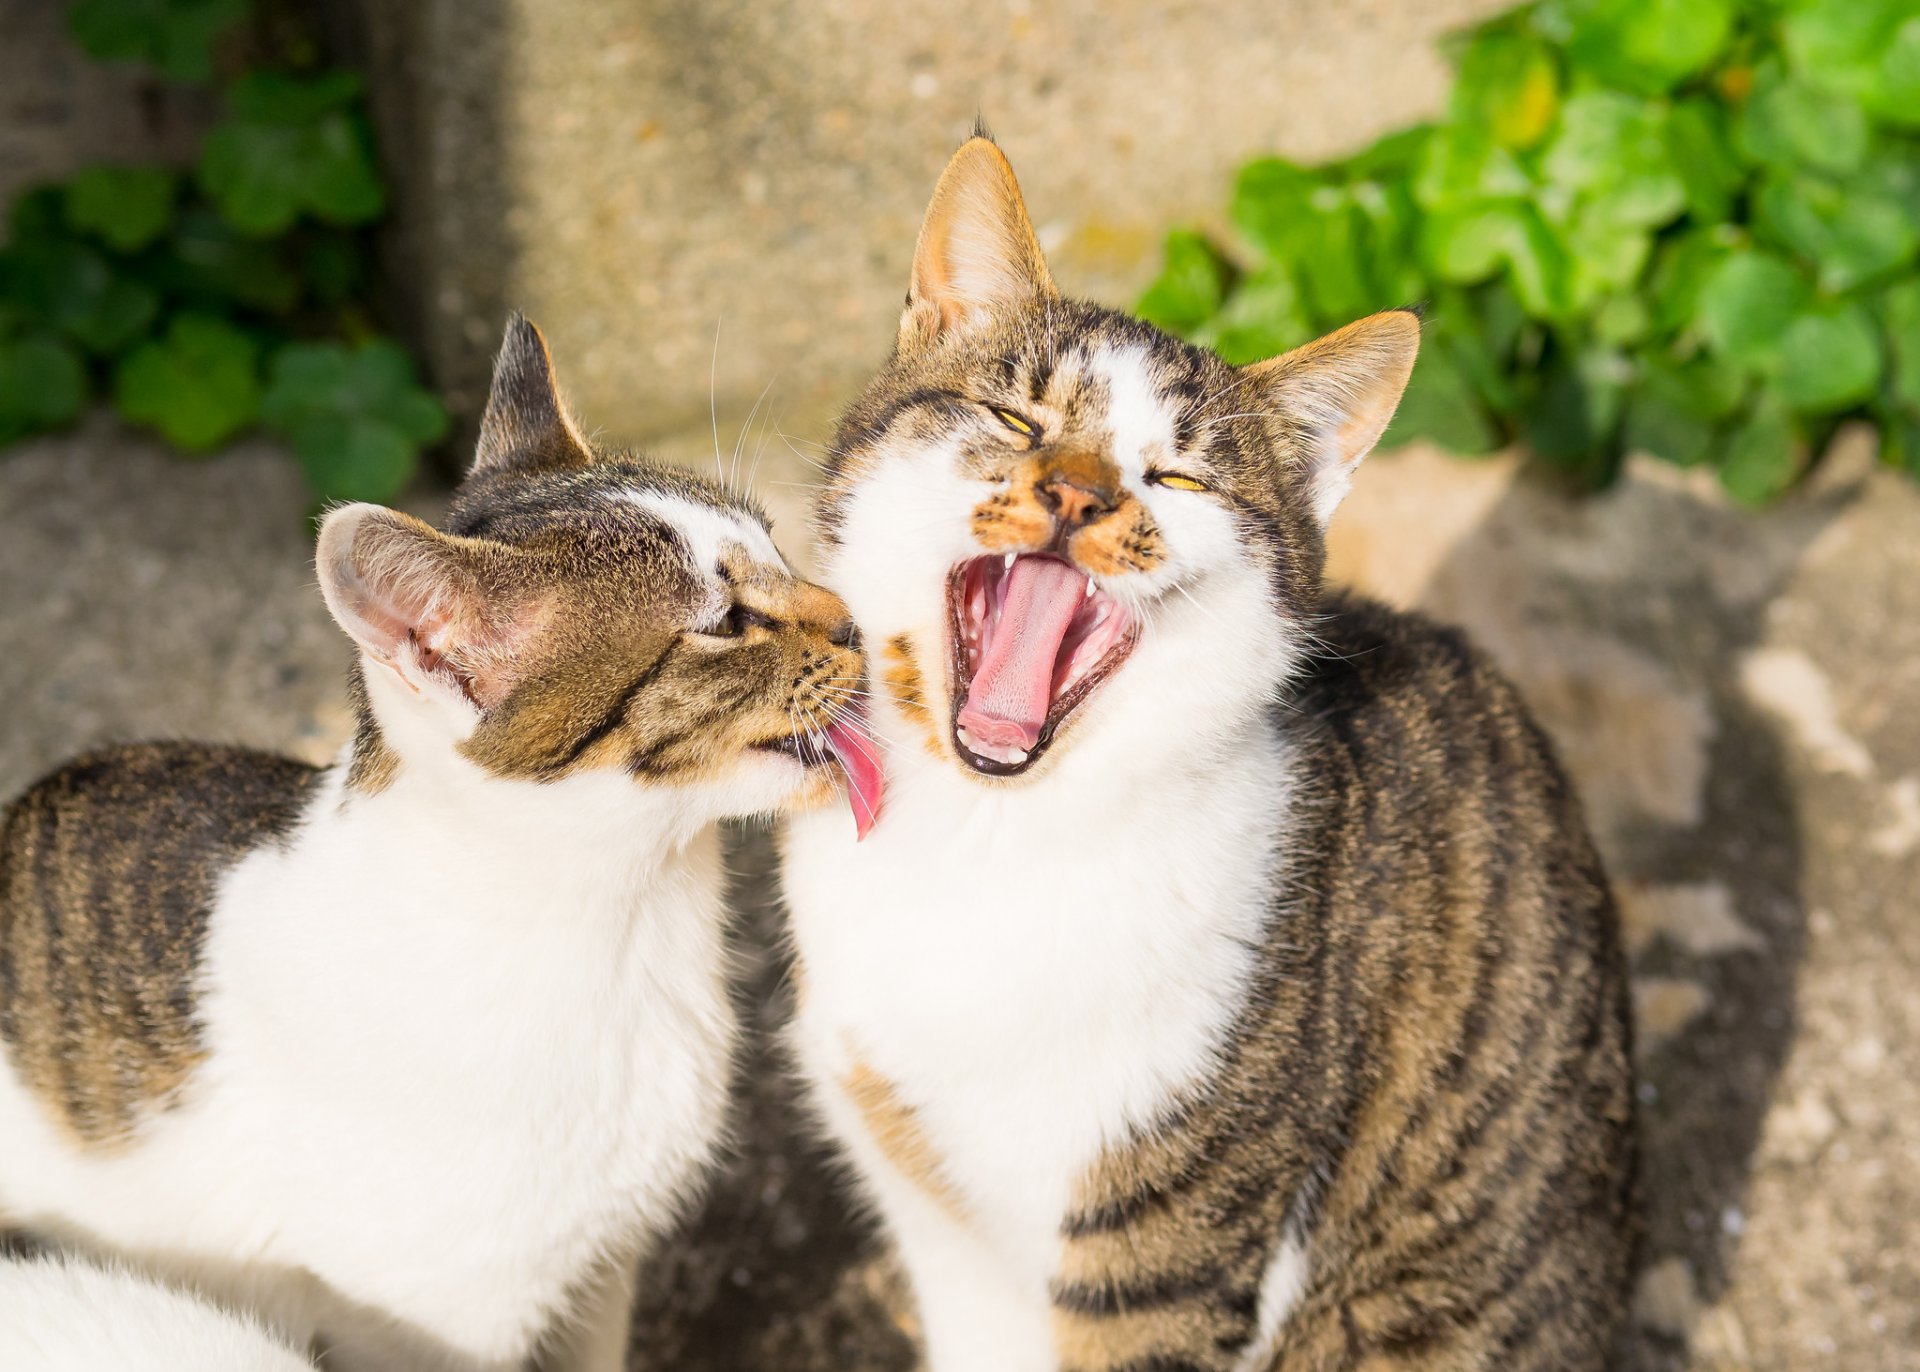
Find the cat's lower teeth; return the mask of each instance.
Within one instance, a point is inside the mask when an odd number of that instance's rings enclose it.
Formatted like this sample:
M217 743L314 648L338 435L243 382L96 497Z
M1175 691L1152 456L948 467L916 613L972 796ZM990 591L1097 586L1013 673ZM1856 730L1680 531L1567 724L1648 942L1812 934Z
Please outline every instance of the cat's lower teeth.
M1027 761L1030 755L1027 750L1016 747L1002 747L985 743L977 739L962 725L957 730L957 736L961 745L976 756L1007 765L1018 765Z

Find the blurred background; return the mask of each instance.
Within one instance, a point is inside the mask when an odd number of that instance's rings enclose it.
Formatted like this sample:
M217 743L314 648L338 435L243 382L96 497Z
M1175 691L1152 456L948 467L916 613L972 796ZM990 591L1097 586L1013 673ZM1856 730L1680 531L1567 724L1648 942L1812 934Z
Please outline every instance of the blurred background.
M924 201L948 153L983 112L1015 164L1062 288L1140 311L1237 359L1268 355L1371 309L1425 301L1429 340L1405 413L1333 525L1334 578L1468 626L1522 686L1576 775L1619 893L1634 970L1650 1238L1623 1369L1920 1369L1920 495L1920 0L1245 0L1193 3L875 0L0 0L0 794L95 742L165 735L232 739L326 760L345 736L344 645L313 588L309 516L323 497L372 497L435 515L467 449L505 311L519 307L545 328L577 411L602 442L749 471L787 549L806 563L810 480L834 412L887 350ZM910 1304L795 1112L770 1035L786 996L764 832L739 833L741 1001L755 1021L734 1157L710 1201L652 1263L633 1350L636 1369L911 1368Z

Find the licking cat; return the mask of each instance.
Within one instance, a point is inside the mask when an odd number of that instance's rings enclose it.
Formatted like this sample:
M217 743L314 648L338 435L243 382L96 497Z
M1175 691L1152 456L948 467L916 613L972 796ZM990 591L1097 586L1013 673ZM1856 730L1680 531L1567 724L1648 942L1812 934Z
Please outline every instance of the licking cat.
M333 509L318 535L318 577L329 610L355 643L356 736L332 768L211 744L116 747L75 761L27 791L0 823L0 1216L52 1243L106 1255L258 1313L297 1342L317 1341L328 1369L518 1368L536 1349L559 1368L621 1367L638 1255L697 1192L722 1131L736 1023L726 993L718 819L828 802L849 773L864 823L878 805L874 767L853 747L863 669L843 603L788 571L754 505L682 470L590 447L561 405L543 339L516 317L500 354L474 464L442 529L370 504Z
M823 579L846 598L875 662L874 730L888 749L888 814L862 845L822 815L792 819L782 849L801 988L791 1038L817 1108L881 1215L911 1281L932 1372L1328 1372L1343 1368L1600 1370L1621 1322L1632 1247L1633 1116L1623 969L1613 907L1575 795L1513 689L1460 633L1323 587L1324 529L1401 398L1420 342L1415 314L1380 313L1272 360L1239 368L1122 314L1058 294L1009 165L992 141L976 136L948 164L924 220L894 354L839 425L821 505Z

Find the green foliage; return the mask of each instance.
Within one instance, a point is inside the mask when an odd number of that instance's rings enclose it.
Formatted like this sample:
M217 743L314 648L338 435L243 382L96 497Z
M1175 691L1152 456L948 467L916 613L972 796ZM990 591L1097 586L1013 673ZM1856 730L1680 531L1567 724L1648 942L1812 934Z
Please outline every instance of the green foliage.
M1539 0L1462 38L1456 85L1442 120L1397 134L1342 162L1311 166L1265 157L1242 169L1228 210L1236 239L1229 245L1186 229L1169 237L1165 270L1141 301L1144 314L1239 363L1275 354L1370 311L1425 300L1428 320L1421 359L1386 443L1425 437L1470 454L1518 441L1587 482L1606 481L1630 449L1715 468L1737 499L1762 503L1790 487L1841 419L1865 416L1880 426L1886 461L1920 471L1920 0Z
M214 76L214 45L246 17L248 0L78 0L68 15L73 34L87 52L100 60L139 60L151 64L168 80L184 83L202 83Z
M205 141L198 173L200 183L230 224L242 232L260 236L282 233L304 213L329 224L358 225L379 218L386 204L363 115L358 107L360 84L350 73L334 72L309 81L260 72L241 78L229 92L231 117Z
M282 61L227 74L224 121L208 134L192 174L170 167L96 166L15 200L0 258L0 444L72 422L96 394L185 452L209 452L260 421L289 442L320 496L390 499L416 470L421 448L445 435L447 418L399 346L368 333L366 228L386 205L357 78L347 73L303 70L304 43ZM248 14L248 0L81 0L68 13L75 37L95 57L146 61L171 81L208 82L229 58Z
M174 446L189 452L209 451L230 439L254 419L259 409L258 341L221 319L195 314L176 316L162 337L147 340L125 356L115 368L113 398L124 417L153 427Z
M297 343L283 347L273 361L269 385L261 407L264 420L293 446L313 484L324 498L391 500L413 476L420 447L444 437L449 420L437 401L417 385L411 360L401 347L380 339L353 350L337 343Z

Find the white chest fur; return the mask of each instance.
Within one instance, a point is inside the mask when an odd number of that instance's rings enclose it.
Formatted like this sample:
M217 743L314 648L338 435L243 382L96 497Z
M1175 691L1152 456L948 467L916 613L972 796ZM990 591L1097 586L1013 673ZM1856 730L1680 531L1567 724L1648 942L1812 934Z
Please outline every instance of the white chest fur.
M862 1066L888 1083L914 1117L930 1159L955 1195L947 1208L1045 1321L1045 1289L1075 1182L1104 1146L1156 1117L1182 1085L1203 1074L1239 1007L1271 903L1274 847L1291 795L1283 747L1259 729L1205 763L1126 781L1092 756L1071 756L1043 785L992 790L932 761L897 760L884 821L857 847L832 816L800 818L787 835L784 874L805 982L795 1041L829 1124L851 1150L914 1267L916 1204L844 1084Z
M51 1131L16 1083L0 1073L0 1210L129 1254L167 1252L202 1272L245 1263L253 1274L309 1273L320 1280L256 1281L246 1295L299 1334L313 1325L332 1338L352 1307L407 1324L456 1367L515 1362L603 1254L630 1251L688 1195L723 1121L733 1024L724 986L717 837L668 813L639 813L639 789L626 777L599 773L544 786L403 771L387 791L344 799L335 773L289 845L253 853L222 882L209 929L201 1003L210 1051L183 1104L154 1118L135 1142L115 1152L77 1152Z

